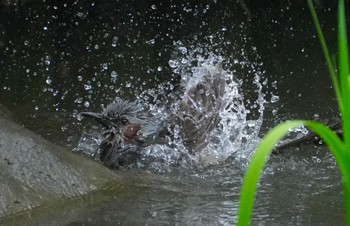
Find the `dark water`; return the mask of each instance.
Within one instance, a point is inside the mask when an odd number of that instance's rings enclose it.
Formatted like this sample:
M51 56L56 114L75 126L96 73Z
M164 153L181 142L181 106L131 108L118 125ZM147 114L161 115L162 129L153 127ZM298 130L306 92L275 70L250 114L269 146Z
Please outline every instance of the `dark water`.
M43 208L9 218L3 223L9 225L235 225L238 206L239 193L244 170L239 167L239 162L233 162L200 170L184 170L180 169L164 174L155 174L142 171L128 171L118 172L128 176L129 180L116 185L112 185L106 190L95 193L89 196L59 203L50 208ZM269 165L261 181L254 212L252 225L345 225L345 216L343 212L340 176L333 159L325 148L306 147L294 153L289 153L284 156L271 157Z
M207 59L214 55L224 59L224 68L243 81L240 91L244 98L248 119L254 120L259 116L256 87L252 81L258 77L266 101L261 135L279 122L296 118L330 121L339 114L330 81L309 12L304 1L293 1L247 2L247 8L235 1L203 1L158 3L149 1L107 1L103 3L91 1L48 1L44 2L25 1L15 4L0 3L0 102L12 111L16 120L54 142L72 149L76 147L87 122L78 122L73 115L81 111L100 111L101 105L109 102L117 96L133 100L143 92L162 84L165 91L172 85L176 73L169 60L189 61L188 53L184 58L179 47L185 47L194 58ZM157 173L134 170L117 173L130 174L130 181L119 187L60 205L46 211L23 214L22 218L10 219L12 223L67 225L140 225L233 225L236 221L239 191L248 159L230 159L218 165L196 169L174 169L169 172ZM310 146L289 150L284 154L272 157L261 182L253 218L253 225L345 225L340 176L334 161L326 148ZM321 21L332 51L336 50L336 6L334 2L318 1ZM124 194L126 190L133 191L132 195Z

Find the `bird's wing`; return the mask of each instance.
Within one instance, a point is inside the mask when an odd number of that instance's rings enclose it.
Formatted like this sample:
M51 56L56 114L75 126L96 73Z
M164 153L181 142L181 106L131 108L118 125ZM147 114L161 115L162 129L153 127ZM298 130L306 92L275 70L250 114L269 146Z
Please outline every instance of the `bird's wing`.
M180 125L182 129L183 136L186 146L193 152L197 152L206 146L208 142L207 139L208 134L216 127L219 121L219 114L223 104L223 97L225 90L225 75L224 75L221 63L219 63L209 68L198 76L192 78L193 81L189 81L189 86L186 88L184 96L181 102L180 111L181 109L180 118Z

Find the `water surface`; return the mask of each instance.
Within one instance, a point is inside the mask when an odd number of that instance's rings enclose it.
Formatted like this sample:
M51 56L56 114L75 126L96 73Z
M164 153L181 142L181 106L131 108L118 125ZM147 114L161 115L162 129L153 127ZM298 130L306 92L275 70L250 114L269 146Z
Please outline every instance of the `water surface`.
M117 186L77 200L65 201L44 211L38 210L8 219L14 224L43 225L113 225L118 224L145 225L234 225L236 221L239 192L251 151L264 133L279 122L295 118L330 121L337 116L338 112L326 67L305 2L279 1L264 3L257 1L247 2L249 12L240 3L216 1L155 3L130 1L84 2L50 2L23 1L15 5L1 3L0 14L0 63L1 67L0 86L0 102L12 111L17 121L54 142L66 147L70 151L77 147L86 130L98 131L98 127L76 120L75 113L82 111L98 111L117 96L132 100L140 99L146 104L154 104L153 100L146 100L147 96L161 96L173 85L175 74L189 75L203 63L207 65L212 58L223 60L225 71L240 80L238 92L241 101L238 106L241 111L241 120L235 126L241 129L239 134L246 138L231 143L228 152L230 158L210 166L201 165L188 167L128 170L115 173L128 174L131 178ZM345 225L341 186L341 177L328 148L308 145L287 150L282 154L271 158L260 185L252 225ZM332 50L336 49L335 40L335 4L318 0L321 19ZM227 127L218 134L224 139L231 127ZM221 117L228 119L234 115L226 114Z

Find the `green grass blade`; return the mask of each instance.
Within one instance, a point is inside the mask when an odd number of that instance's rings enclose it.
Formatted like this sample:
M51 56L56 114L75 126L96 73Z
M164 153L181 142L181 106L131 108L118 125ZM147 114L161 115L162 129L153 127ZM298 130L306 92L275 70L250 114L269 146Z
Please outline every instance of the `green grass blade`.
M294 128L303 125L303 121L288 121L281 124L272 129L264 138L259 145L250 163L246 174L244 180L240 198L240 205L238 217L238 226L245 226L250 224L254 203L257 186L261 173L269 156L274 148L277 142L281 139L288 133L290 128Z
M350 225L350 201L349 203L350 197L350 183L349 178L346 180L347 179L343 179L343 185L344 197L344 201L346 214L347 224Z
M336 72L335 68L332 62L332 59L329 52L319 21L313 4L311 0L307 0L309 7L314 23L320 42L326 61L330 75L338 102L341 111L343 111L343 105L341 93L339 83L339 79Z
M339 167L344 177L348 177L345 158L344 159L345 150L345 146L338 136L330 129L324 125L320 123L308 121L288 121L281 124L272 129L264 138L258 147L255 154L252 159L246 174L241 192L240 201L240 205L238 217L238 226L249 225L251 220L251 217L254 205L255 196L259 179L266 162L276 143L286 135L291 128L295 128L304 124L320 136L331 149L337 161ZM347 191L350 191L349 187Z
M258 182L262 171L266 163L267 159L277 142L287 134L290 128L294 128L304 124L318 134L330 148L336 160L343 177L344 199L347 222L350 226L350 86L349 63L349 55L347 43L347 37L345 11L344 0L339 0L338 24L339 26L338 33L339 55L339 78L331 58L328 49L324 36L313 5L312 0L307 0L312 16L326 60L342 115L344 139L344 143L331 129L320 123L308 121L289 121L279 125L273 129L267 134L258 147L252 159L243 182L240 199L240 207L238 217L238 225L248 225L250 224Z
M345 13L344 4L344 0L340 0L338 10L338 30L339 64L339 72L342 98L344 109L342 109L343 129L345 143L349 144L350 140L350 90L349 61L347 41L347 33Z
M340 0L338 7L338 34L339 68L339 72L341 88L341 92L343 104L344 108L342 112L343 128L343 137L345 145L344 150L344 154L341 160L337 161L342 173L343 177L343 182L344 198L345 208L347 220L348 225L350 225L350 167L350 86L349 61L347 36L347 32L345 10L344 0Z
M347 168L346 159L346 155L348 154L345 149L345 145L335 132L323 124L321 123L310 121L306 121L304 125L315 132L318 136L322 138L322 139L330 149L336 160L339 168L343 175L347 174L348 169Z
M313 122L307 121L309 122L305 122L305 126L311 129L322 138L327 145L331 150L336 160L338 166L341 172L343 179L344 200L346 216L348 225L350 225L350 167L349 169L350 163L350 153L345 143L343 143L339 137L330 129L321 123Z

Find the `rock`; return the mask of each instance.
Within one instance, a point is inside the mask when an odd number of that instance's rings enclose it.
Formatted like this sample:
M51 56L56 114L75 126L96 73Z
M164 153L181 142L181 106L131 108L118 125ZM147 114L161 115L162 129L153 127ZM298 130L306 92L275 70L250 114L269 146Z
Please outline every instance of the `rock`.
M0 195L0 217L8 216L19 212L24 211L47 204L51 204L58 200L76 197L97 190L112 181L120 181L120 177L114 172L99 164L88 159L81 155L73 153L57 146L38 135L7 119L6 120L1 113L0 118Z

